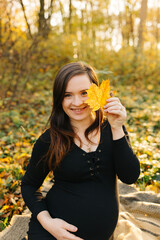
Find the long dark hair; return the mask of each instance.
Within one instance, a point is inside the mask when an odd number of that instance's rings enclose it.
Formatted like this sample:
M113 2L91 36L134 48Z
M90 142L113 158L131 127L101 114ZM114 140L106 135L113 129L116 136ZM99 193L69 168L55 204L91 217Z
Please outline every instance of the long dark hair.
M74 131L70 123L70 120L66 113L63 111L62 104L64 97L68 81L73 77L79 75L87 74L91 82L98 85L98 79L96 74L92 67L86 64L79 62L73 62L63 66L58 72L54 81L53 90L53 105L51 113L49 120L50 126L50 133L51 141L49 149L47 153L47 160L49 168L53 171L53 160L55 157L55 161L54 168L55 168L59 165L61 161L70 149L73 142L73 138L78 137ZM86 129L85 133L85 137L90 141L88 137L89 133L98 128L98 126L102 123L103 119L103 114L101 108L95 112L96 116L94 122Z

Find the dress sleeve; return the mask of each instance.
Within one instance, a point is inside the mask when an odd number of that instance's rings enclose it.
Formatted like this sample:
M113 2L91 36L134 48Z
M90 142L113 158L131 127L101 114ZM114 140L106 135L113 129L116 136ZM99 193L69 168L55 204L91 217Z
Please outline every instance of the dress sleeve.
M135 182L138 178L140 173L140 163L137 157L134 153L131 147L128 134L125 127L123 125L123 130L125 134L124 137L121 138L117 140L113 140L113 155L115 170L118 177L121 181L127 184L131 184Z
M21 184L21 188L22 196L26 204L32 213L34 217L36 217L38 213L44 210L47 210L47 207L45 203L44 199L40 190L40 187L45 179L49 172L49 170L48 166L45 166L44 161L44 156L47 152L49 147L49 144L43 141L40 137L36 142L33 148L32 153L25 175L23 176Z

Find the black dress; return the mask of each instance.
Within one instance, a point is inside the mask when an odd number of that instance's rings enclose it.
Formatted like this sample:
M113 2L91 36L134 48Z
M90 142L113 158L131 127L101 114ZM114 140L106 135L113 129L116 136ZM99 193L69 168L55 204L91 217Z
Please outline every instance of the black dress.
M48 167L44 168L44 162L39 160L47 152L50 140L50 129L46 130L37 141L34 146L31 158L25 175L22 180L22 194L26 204L32 212L32 216L29 225L29 230L28 234L29 240L54 240L55 238L46 231L40 224L36 218L37 214L44 210L48 210L50 214L53 218L59 218L64 220L71 224L75 225L79 229L74 234L86 240L108 240L113 233L117 223L119 211L119 203L117 187L117 177L125 183L130 184L134 183L137 179L140 173L140 166L139 161L133 152L130 146L127 135L118 140L112 140L112 135L109 123L101 125L101 137L99 145L94 152L87 153L75 144L74 143L70 151L63 160L58 168L54 172L54 178L55 182L52 188L50 189L45 198L43 198L39 189L42 183L49 172ZM125 128L124 131L126 135Z

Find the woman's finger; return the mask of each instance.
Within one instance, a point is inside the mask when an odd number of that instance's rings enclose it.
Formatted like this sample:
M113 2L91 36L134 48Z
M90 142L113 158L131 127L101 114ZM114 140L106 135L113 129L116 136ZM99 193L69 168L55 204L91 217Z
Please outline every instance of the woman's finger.
M64 224L64 228L69 231L74 232L75 232L79 229L77 227L73 225L66 222Z
M104 109L104 112L109 112L113 110L118 110L123 111L123 107L120 105L115 105L108 107Z
M109 98L105 101L110 102L115 101L120 102L119 98L117 97L113 97Z
M114 109L107 111L108 113L117 115L121 115L122 113L122 111L118 109Z
M118 106L122 107L122 104L120 102L114 101L115 102L110 102L105 105L104 108L107 108L113 106Z

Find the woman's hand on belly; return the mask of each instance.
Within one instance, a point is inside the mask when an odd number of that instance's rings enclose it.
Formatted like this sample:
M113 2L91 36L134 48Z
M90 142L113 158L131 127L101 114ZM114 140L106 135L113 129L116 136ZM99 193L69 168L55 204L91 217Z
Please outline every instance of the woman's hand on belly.
M58 218L52 218L49 213L48 211L41 211L37 216L37 218L38 220L45 230L46 230L58 240L83 240L83 239L78 237L71 233L69 232L75 232L79 229L78 228L71 224L70 224L63 220Z

